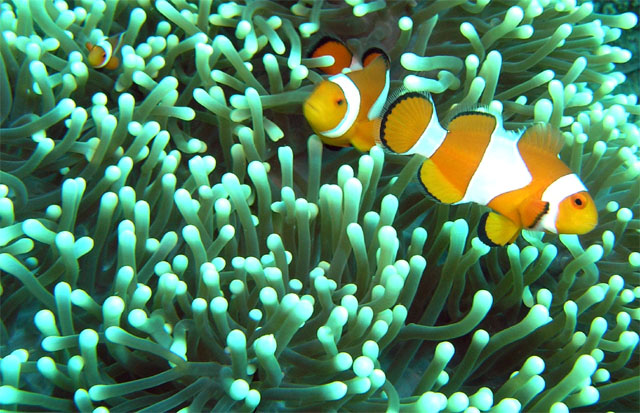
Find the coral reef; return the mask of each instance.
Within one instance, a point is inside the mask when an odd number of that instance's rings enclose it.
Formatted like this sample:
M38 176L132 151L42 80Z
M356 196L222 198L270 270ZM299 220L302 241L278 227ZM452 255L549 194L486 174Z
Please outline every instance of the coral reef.
M17 0L0 4L0 315L0 405L10 411L362 411L636 411L639 400L638 330L640 290L640 184L638 92L616 93L627 77L616 66L632 59L632 54L614 43L637 23L636 14L595 14L592 3L573 0L299 1L212 1ZM300 105L321 77L313 68L331 65L330 58L305 58L305 49L322 33L342 36L355 51L377 44L390 52L394 85L431 93L444 119L477 104L502 113L508 130L546 121L562 129L567 143L560 156L583 180L598 204L600 224L592 233L578 237L529 233L509 247L489 249L475 235L482 207L437 205L423 196L413 179L422 159L388 155L378 146L365 155L351 149L327 151L301 118ZM123 32L120 67L112 71L91 68L84 45Z

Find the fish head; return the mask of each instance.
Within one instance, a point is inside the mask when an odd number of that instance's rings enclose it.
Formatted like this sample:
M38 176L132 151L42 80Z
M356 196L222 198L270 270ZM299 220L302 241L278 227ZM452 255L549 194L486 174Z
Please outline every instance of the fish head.
M347 101L343 91L336 83L325 80L318 85L303 105L303 113L309 124L316 133L320 134L324 131L328 131L336 127L345 116L347 109Z
M104 48L98 45L93 45L87 42L86 46L89 51L88 57L88 61L91 66L95 68L103 66L107 57L106 52Z
M594 229L598 221L598 216L596 207L594 201L588 192L581 191L564 198L558 205L558 213L556 221L557 232L561 234L584 234L589 232Z

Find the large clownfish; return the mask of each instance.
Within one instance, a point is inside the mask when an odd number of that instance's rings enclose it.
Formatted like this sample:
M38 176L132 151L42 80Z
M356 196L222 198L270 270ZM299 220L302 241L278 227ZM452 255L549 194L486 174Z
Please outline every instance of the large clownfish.
M397 154L420 154L426 157L418 173L419 180L428 194L442 203L457 204L472 202L490 207L493 211L484 214L479 222L478 237L490 247L513 243L523 229L527 229L562 234L585 234L597 225L597 209L583 182L557 157L565 140L558 130L549 125L535 124L521 133L504 130L501 117L484 110L460 113L452 119L446 131L439 125L432 99L422 94L411 92L400 96L391 103L383 116L380 128L380 141L386 147Z
M335 62L332 66L322 69L328 74L333 75L317 85L313 92L303 105L303 113L312 129L326 145L345 147L351 145L363 152L374 146L381 112L387 99L390 84L389 73L389 60L385 53L376 48L370 49L363 55L361 65L342 41L331 38L324 38L313 50L309 57L334 56ZM347 73L341 73L346 68L352 69Z
M120 64L120 59L117 55L119 52L122 45L123 33L108 38L105 36L94 45L88 41L85 45L89 52L88 59L89 64L94 68L99 69L104 68L112 70L117 69Z

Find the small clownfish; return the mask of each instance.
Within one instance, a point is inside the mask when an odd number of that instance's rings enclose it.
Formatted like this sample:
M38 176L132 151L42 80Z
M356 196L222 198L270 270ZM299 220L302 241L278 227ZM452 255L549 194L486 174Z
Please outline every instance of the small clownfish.
M105 69L114 70L118 68L120 64L120 59L117 55L122 45L123 33L107 38L106 36L94 45L88 41L85 45L89 52L88 57L88 61L91 66L96 69L107 68Z
M490 207L493 211L484 214L479 222L478 236L488 246L501 246L514 242L523 228L560 234L585 234L597 225L597 209L583 182L557 157L565 140L558 130L549 125L536 124L519 133L505 130L500 116L483 109L459 114L451 120L446 131L438 122L434 104L430 97L412 91L400 96L390 104L381 121L379 139L383 146L398 154L419 154L426 157L418 173L418 178L427 193L442 203L457 204L472 202Z
M357 58L346 45L345 43L340 40L326 36L321 39L312 49L307 57L314 58L325 56L330 56L334 57L334 64L330 66L318 69L329 75L336 75L342 73L343 69L348 68L352 71L361 69L366 66L379 56L385 54L381 49L375 48L369 48L363 55L361 62Z
M327 38L322 40L311 53L309 57L334 56L335 64L322 70L332 76L318 84L310 96L303 104L303 113L312 129L326 145L340 147L346 147L350 145L361 151L365 151L374 146L381 113L388 95L390 83L389 74L389 60L386 54L377 48L370 49L363 55L362 64L355 59L344 43L332 38ZM347 73L340 73L347 66L352 70Z

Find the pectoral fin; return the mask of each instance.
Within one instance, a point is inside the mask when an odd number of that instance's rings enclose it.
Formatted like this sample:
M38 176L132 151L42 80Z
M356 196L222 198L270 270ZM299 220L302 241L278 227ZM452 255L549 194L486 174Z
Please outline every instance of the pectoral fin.
M534 200L527 202L526 206L521 210L521 215L523 224L528 228L533 228L548 211L549 209L549 203L541 200Z
M120 64L120 60L118 57L114 56L111 57L111 58L105 67L105 68L110 70L114 70L118 68Z
M478 235L481 241L490 246L502 246L514 242L521 230L520 227L507 218L494 212L489 212L484 214L481 218L478 229Z
M375 144L376 127L379 127L379 119L375 119L369 121L363 120L357 123L355 130L351 138L350 142L358 151L365 152L371 149Z

